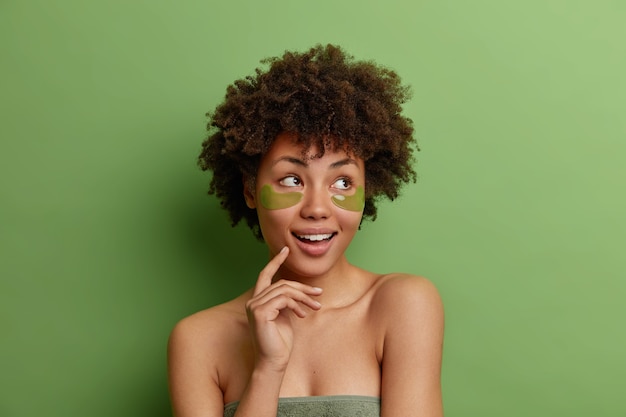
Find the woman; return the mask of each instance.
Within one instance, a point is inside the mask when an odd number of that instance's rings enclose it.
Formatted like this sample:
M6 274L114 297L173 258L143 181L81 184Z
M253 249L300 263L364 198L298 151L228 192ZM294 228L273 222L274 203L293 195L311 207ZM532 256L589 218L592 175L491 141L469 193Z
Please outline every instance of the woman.
M266 60L270 67L229 86L225 100L211 116L210 133L199 159L202 168L214 171L209 192L217 195L235 225L244 218L257 237L265 241L269 251L269 262L261 271L253 288L235 299L183 319L172 331L168 350L171 400L176 417L267 416L442 416L440 377L443 331L443 310L436 288L424 278L401 273L377 274L349 264L344 253L364 218L376 218L375 200L383 195L394 200L402 184L416 179L411 165L414 144L412 122L400 113L409 93L395 73L369 62L355 61L336 46L315 47L305 53L286 53L280 58Z

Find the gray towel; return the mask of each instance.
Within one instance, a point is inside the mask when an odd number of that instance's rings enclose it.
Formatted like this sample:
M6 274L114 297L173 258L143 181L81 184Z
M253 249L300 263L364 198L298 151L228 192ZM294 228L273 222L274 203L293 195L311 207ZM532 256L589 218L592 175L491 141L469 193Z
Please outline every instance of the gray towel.
M277 417L380 417L380 399L376 397L345 395L339 396L296 397L279 398ZM224 417L232 417L237 409L238 402L234 402L226 405L224 409Z

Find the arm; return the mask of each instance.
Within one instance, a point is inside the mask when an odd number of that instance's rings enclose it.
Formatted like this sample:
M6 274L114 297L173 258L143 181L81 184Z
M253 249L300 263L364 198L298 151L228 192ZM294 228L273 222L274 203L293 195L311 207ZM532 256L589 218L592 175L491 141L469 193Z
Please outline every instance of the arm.
M425 279L412 276L399 276L391 279L381 287L377 306L384 319L385 334L384 338L382 368L381 413L382 417L402 416L443 417L440 376L441 370L443 334L443 306L435 286Z
M173 415L177 417L223 417L223 405L222 393L219 387L216 367L212 365L210 359L213 355L206 349L209 344L206 336L212 329L207 329L197 317L192 316L183 320L176 325L171 334L168 345L168 369L170 396L173 410Z
M228 330L221 321L224 315L213 311L202 319L197 316L190 316L177 324L171 334L168 345L168 367L170 395L174 417L223 417L224 409L223 394L219 382L218 362L230 355L237 355L227 346L223 346L223 338L219 336L225 334ZM279 392L285 368L264 366L255 359L255 367L249 380L245 391L242 395L235 416L276 416ZM218 335L213 342L210 335Z

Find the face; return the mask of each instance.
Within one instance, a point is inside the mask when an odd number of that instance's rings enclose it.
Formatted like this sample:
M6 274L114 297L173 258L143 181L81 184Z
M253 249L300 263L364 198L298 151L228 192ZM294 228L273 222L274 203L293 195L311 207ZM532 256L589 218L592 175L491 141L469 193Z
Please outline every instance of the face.
M290 247L290 254L283 266L300 276L317 276L330 272L338 265L345 261L344 253L359 227L363 211L365 178L364 161L343 151L327 152L320 158L311 158L318 150L312 149L303 157L302 147L295 143L293 134L285 133L278 135L271 148L261 161L254 190L246 189L245 196L248 207L256 209L263 235L272 256L285 246Z

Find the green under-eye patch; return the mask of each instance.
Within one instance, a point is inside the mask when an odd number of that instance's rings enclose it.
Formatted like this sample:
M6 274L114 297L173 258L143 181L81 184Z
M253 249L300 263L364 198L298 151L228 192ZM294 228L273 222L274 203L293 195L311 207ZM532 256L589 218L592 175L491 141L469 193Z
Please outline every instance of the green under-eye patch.
M331 197L333 203L337 206L343 209L359 212L363 210L365 205L364 190L363 186L358 186L354 195L347 195L349 196L338 194Z
M266 184L261 188L260 197L260 202L266 209L273 210L289 208L299 203L303 197L303 193L297 192L293 192L281 193L274 191L270 185ZM358 186L354 195L344 195L340 194L331 196L331 201L338 207L346 210L359 212L363 210L365 204L364 191L364 187Z
M260 199L262 206L270 210L282 209L294 206L302 200L303 194L299 192L293 192L281 193L275 192L270 185L266 184L261 188Z

